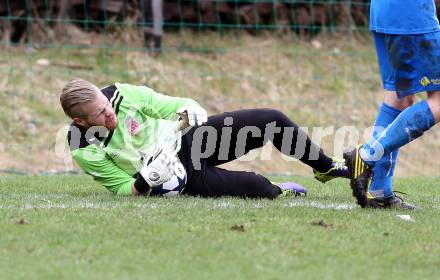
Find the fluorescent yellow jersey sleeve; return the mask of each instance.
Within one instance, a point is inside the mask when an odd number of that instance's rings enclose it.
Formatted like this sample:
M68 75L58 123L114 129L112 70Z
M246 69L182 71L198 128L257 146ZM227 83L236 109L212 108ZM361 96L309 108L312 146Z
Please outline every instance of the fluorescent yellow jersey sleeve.
M117 83L100 90L110 102L117 115L118 125L114 130L99 134L88 131L74 124L71 125L68 138L72 156L81 168L109 190L116 194L125 195L131 194L131 187L142 165L142 156L153 150L158 143L167 147L176 147L177 152L180 148L180 135L175 132L175 122L179 116L175 112L180 108L188 106L200 106L196 101L187 98L173 97L158 93L148 87Z
M191 99L187 98L175 97L169 96L156 92L152 89L144 86L136 86L128 84L123 84L115 83L116 87L127 96L129 95L133 100L139 100L139 108L147 115L153 118L162 119L175 120L176 116L176 111L180 108L188 106L196 106L201 107L197 102Z
M107 156L104 152L99 150L96 145L87 145L89 146L73 151L72 154L73 158L84 172L92 176L94 180L98 182L112 192L119 195L132 195L132 186L135 180L136 179L120 168L111 160Z

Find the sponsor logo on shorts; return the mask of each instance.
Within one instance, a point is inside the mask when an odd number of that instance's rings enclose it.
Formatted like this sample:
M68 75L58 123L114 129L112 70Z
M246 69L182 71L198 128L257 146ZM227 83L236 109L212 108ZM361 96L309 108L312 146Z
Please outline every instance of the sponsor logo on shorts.
M429 78L425 76L424 77L420 79L420 84L425 87L429 85L431 82Z
M436 78L430 79L426 76L424 76L424 77L419 80L421 81L419 81L421 85L425 87L431 84L436 85L440 85L440 78Z
M440 85L440 78L435 78L437 79L431 79L430 82L435 85Z

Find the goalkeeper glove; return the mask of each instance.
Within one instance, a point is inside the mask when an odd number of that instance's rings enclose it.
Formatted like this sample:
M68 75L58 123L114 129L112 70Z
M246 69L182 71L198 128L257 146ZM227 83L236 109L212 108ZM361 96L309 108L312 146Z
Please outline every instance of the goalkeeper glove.
M208 114L207 116L207 111L201 107L197 106L189 106L187 107L183 107L177 110L177 115L178 113L181 117L185 113L188 119L188 125L191 127L196 126L200 126L204 123L207 122Z
M140 171L141 175L150 187L158 186L170 180L173 174L173 169L174 165L177 161L177 157L174 155L159 147L156 147L149 155L144 161L143 166Z

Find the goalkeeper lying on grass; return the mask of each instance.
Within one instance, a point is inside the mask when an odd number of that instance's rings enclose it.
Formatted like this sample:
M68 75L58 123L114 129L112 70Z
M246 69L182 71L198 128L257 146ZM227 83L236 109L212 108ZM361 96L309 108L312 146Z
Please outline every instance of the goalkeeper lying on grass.
M147 87L116 83L100 90L92 83L82 80L74 80L66 84L60 97L60 101L64 111L73 121L69 129L68 140L72 157L84 171L113 193L121 195L160 195L169 192L205 197L233 196L246 198L275 198L282 195L303 193L307 191L294 183L275 185L266 178L251 172L225 170L216 166L236 159L253 149L261 147L270 139L276 148L286 155L295 157L313 168L316 179L325 182L336 177L347 177L348 173L344 164L330 158L293 122L282 113L272 109L258 109L240 110L207 117L207 112L194 100L163 95Z

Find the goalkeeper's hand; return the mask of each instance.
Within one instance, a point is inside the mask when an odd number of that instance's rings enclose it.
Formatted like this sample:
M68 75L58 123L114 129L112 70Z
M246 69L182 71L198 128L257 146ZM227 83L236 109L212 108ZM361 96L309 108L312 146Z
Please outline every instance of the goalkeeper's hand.
M162 184L170 180L173 174L173 169L174 165L177 161L177 157L169 152L157 146L149 155L144 161L143 166L140 171L141 175L151 188Z
M201 107L197 106L186 106L188 107L183 107L177 110L177 114L178 114L183 118L187 117L188 124L187 125L191 127L196 126L201 126L202 124L207 122L208 114L207 116L207 111Z

